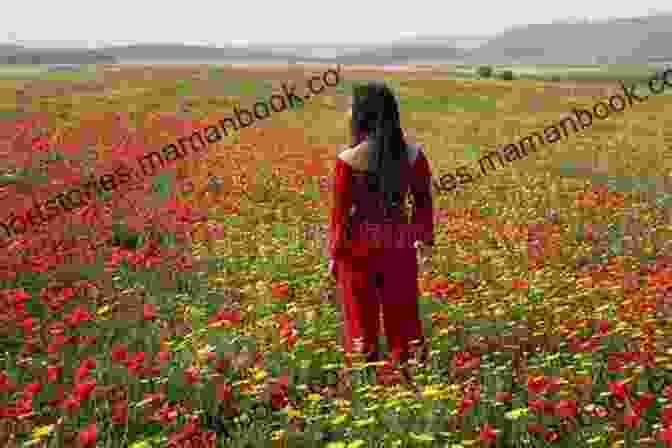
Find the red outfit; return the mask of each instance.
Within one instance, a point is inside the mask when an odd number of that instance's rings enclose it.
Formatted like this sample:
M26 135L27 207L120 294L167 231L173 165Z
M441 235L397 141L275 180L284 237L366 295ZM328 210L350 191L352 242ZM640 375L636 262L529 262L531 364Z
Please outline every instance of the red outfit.
M386 338L393 357L402 361L407 359L410 341L423 339L422 323L418 314L418 269L416 249L411 245L416 239L433 245L433 213L431 193L431 171L427 160L419 147L409 145L409 163L402 173L403 191L411 191L415 204L413 217L405 216L403 209L385 215L380 205L380 193L369 191L365 172L356 170L339 158L336 165L334 189L335 199L330 222L330 253L335 261L335 275L343 306L344 326L344 349L347 355L354 351L354 338L363 338L362 352L375 355L377 351L380 328L380 308L382 303ZM381 224L388 231L385 237L371 238L370 227ZM398 244L388 244L393 240Z

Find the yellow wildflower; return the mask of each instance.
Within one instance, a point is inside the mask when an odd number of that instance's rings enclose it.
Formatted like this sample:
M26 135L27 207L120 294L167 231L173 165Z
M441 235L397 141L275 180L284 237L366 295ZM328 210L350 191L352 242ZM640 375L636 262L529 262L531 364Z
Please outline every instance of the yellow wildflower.
M258 382L263 381L267 376L267 372L260 368L254 368L253 371L253 376L255 381Z
M32 435L34 439L39 439L47 437L54 429L54 425L48 425L44 426L41 426L36 428L32 431Z

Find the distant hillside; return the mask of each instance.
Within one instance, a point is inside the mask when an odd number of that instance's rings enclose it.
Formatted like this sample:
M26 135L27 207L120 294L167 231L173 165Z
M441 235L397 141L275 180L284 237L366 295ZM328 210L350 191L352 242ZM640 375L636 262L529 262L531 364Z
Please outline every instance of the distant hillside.
M85 64L108 63L116 63L116 59L99 51L71 49L28 49L23 47L11 45L2 45L0 48L0 64L19 64L23 65L36 64Z
M469 53L465 60L469 63L485 63L504 64L519 63L540 64L645 63L654 60L672 60L672 14L660 14L655 16L590 22L538 24L522 26L505 31Z
M263 50L258 50L241 47L215 47L195 46L176 44L139 44L130 46L116 47L108 47L103 50L105 54L111 55L122 61L147 61L156 60L197 61L220 60L224 61L230 59L273 60L295 62L302 58L292 55Z
M494 36L428 35L403 38L387 44L318 44L302 43L296 44L280 43L252 44L247 47L233 46L215 47L174 44L141 44L126 46L113 46L94 51L86 49L55 50L17 47L13 45L0 45L0 64L12 63L29 64L35 62L53 64L106 63L178 61L197 63L238 61L291 63L304 62L308 63L398 65L429 62L476 64L600 64L616 63L639 64L672 62L672 14L658 14L646 17L597 21L569 21L527 25L512 28Z
M22 47L17 45L5 44L0 44L0 57L13 55L22 50L24 48Z
M211 47L174 44L140 44L128 46L108 47L98 51L71 49L64 50L27 48L8 45L0 46L0 64L68 64L133 62L172 61L198 62L203 61L272 61L294 63L301 62L312 63L377 64L402 64L420 61L453 61L460 58L466 51L435 43L416 41L402 41L383 46L364 46L358 51L352 51L333 57L309 56L309 45L291 50L287 48L273 48L267 45L244 47Z
M445 47L456 48L462 50L471 50L480 46L490 40L494 36L464 35L421 35L402 39L401 38L400 42L421 46L430 46L440 45Z
M395 43L388 46L365 50L360 52L343 55L333 58L333 62L345 64L399 64L412 63L424 61L443 61L447 62L461 59L464 55L465 51L453 47L438 45L424 45L417 43Z
M222 48L212 47L188 46L176 44L146 45L138 45L122 47L109 47L104 49L105 54L112 55L122 62L136 60L140 61L163 60L197 61L220 60L265 60L294 63L299 62L359 64L401 64L418 60L454 60L462 55L463 51L448 47L407 42L391 44L387 46L367 48L359 52L354 52L334 57L322 57L310 56L306 54L306 48L290 50L284 46L280 49L275 49L265 46L261 50L260 46L240 47L226 47Z

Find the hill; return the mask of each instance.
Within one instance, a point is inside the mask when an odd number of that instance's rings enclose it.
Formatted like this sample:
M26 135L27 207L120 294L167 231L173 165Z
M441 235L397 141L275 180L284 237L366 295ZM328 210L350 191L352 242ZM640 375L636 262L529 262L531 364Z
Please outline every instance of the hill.
M658 61L672 60L672 14L660 14L656 16L588 22L530 24L505 31L469 53L465 58L466 63L483 63L506 64L520 63L529 64L599 64L614 63L637 64Z

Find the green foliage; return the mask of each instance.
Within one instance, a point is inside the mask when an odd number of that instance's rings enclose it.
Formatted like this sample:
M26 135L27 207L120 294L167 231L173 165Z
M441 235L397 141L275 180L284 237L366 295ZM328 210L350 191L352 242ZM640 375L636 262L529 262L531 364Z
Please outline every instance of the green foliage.
M477 75L482 78L488 78L492 77L493 74L493 70L492 66L481 66L477 68Z
M512 70L506 70L501 73L500 78L503 80L513 80L515 79L514 74Z

